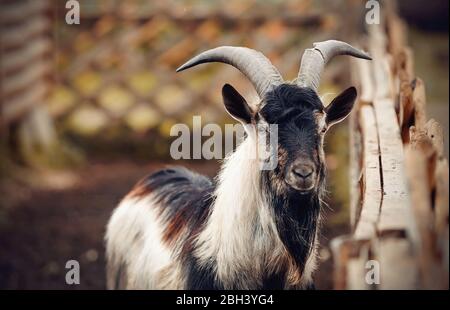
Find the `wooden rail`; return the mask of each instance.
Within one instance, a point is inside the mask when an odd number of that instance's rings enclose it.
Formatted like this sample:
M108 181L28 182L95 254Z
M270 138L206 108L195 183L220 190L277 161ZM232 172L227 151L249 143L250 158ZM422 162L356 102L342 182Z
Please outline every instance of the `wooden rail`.
M427 120L425 86L423 81L415 76L412 51L406 44L405 26L392 9L385 12L386 25L368 25L367 47L373 59L371 63L359 61L352 61L352 75L355 84L359 86L359 101L351 120L351 170L351 216L352 234L333 239L332 245L335 268L334 280L336 289L448 289L449 240L448 205L448 163L443 150L443 134L441 126L435 120Z
M0 64L1 84L0 90L1 98L1 122L4 126L22 119L31 111L44 102L48 87L48 77L52 70L51 55L50 21L47 15L49 8L49 1L31 1L21 0L2 4L0 15L1 26L0 35L1 40L0 51L1 60Z
M52 53L54 49L52 35L50 14L51 10L51 2L47 0L36 1L32 0L2 0L0 4L0 139L3 143L0 150L1 156L15 155L8 163L17 162L24 163L29 166L40 167L55 167L65 162L69 157L62 147L47 109L47 103L54 66ZM9 166L5 169L14 170L14 166ZM7 144L7 141L15 141L15 144Z

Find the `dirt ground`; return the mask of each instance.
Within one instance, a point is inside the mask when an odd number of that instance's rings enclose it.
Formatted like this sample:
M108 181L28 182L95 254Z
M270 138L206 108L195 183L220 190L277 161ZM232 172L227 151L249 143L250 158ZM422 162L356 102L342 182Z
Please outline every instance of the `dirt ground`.
M105 263L103 237L106 223L113 209L134 183L146 174L165 165L164 163L142 164L119 161L108 163L93 163L74 173L76 181L68 187L27 190L16 205L0 209L0 289L105 289ZM326 246L332 237L342 233L345 228L331 227L324 225L321 255L324 259L316 275L316 285L318 289L332 289L332 278L330 253ZM78 286L65 284L66 262L73 259L80 261L80 282ZM191 163L186 165L199 172L212 176L217 172L218 163Z

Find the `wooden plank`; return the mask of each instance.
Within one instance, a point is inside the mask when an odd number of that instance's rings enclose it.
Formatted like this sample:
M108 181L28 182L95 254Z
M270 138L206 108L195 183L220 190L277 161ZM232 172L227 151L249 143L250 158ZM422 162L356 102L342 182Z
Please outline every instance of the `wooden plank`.
M438 256L441 261L440 266L440 278L441 288L448 289L449 285L449 221L449 168L447 159L445 158L444 149L444 133L442 127L435 120L431 119L426 123L425 127L426 133L431 142L436 153L436 163L434 169L432 191L434 194L432 203L434 212L435 244L436 255Z
M394 237L385 237L378 241L374 246L375 260L379 262L380 272L380 284L377 288L382 290L419 289L419 277L416 264L410 244L407 239Z
M45 13L45 11L49 9L49 2L45 0L36 1L32 0L26 1L18 1L10 4L2 5L2 9L0 12L0 20L2 24L7 24L12 23L19 22L33 15Z
M422 282L422 288L431 289L437 289L441 287L440 278L439 262L436 256L435 241L436 237L434 231L434 218L431 206L431 196L430 187L428 182L427 159L426 155L418 148L412 145L406 149L406 164L411 198L413 202L412 207L414 214L420 237L416 252L419 258Z
M424 83L420 78L416 78L414 84L413 97L415 125L419 130L424 130L427 119L426 106L426 100L425 87Z
M380 146L383 188L383 198L379 223L378 224L378 232L394 230L415 229L410 227L408 216L410 212L409 208L410 202L406 185L406 180L404 170L404 164L403 147L393 103L391 99L379 99L374 101L375 113L377 120Z
M3 82L1 89L1 91L4 97L7 98L13 94L24 90L28 87L34 83L39 79L43 77L51 71L51 63L47 60L36 62L18 73L11 76L6 77Z
M349 166L349 170L350 202L350 223L352 232L356 226L356 222L360 212L361 202L362 197L361 184L362 180L361 171L361 155L362 157L361 133L359 128L358 113L353 112L350 116L349 123L349 142L350 146L349 155L350 159Z
M22 23L13 27L5 27L2 30L2 49L5 50L18 47L24 44L27 44L29 40L30 40L38 35L48 32L51 27L50 20L44 16L40 15L29 18Z
M350 258L347 263L347 269L346 290L362 290L369 289L369 285L365 282L365 277L367 270L365 269L365 265L368 259L364 257L357 257L355 258Z
M394 12L390 12L387 17L387 24L388 46L390 54L396 58L402 51L407 42L407 32L406 34L407 29L404 23Z
M422 155L425 157L424 166L426 173L427 182L428 190L430 193L434 187L434 174L437 158L437 154L435 149L431 140L428 136L425 130L420 130L415 127L417 126L411 126L410 131L410 145L415 149L420 150Z
M435 222L434 221L436 236L436 244L438 255L441 261L441 271L440 275L441 283L441 289L449 289L449 208L449 168L447 159L442 159L437 162L435 174L435 185L436 183L434 200Z
M404 170L403 146L393 97L393 93L391 86L392 75L385 54L386 39L383 33L380 25L371 25L369 29L371 37L370 40L370 51L373 58L373 68L375 83L375 98L373 103L378 129L378 135L380 148L381 162L381 171L383 190L381 213L377 227L380 234L386 231L407 229L413 231L410 220L411 215L408 216L410 203L406 186L406 180Z
M411 82L415 76L414 63L414 53L412 49L408 46L407 46L405 47L404 47L401 54L400 55L403 59L404 60L400 63L402 67L405 71Z
M414 113L413 95L412 97L413 90L412 83L414 76L412 54L411 50L408 48L404 48L399 54L396 59L398 67L397 72L399 83L399 123L400 121L402 139L404 143L409 143L409 128L414 122L413 111Z
M447 159L442 159L437 162L435 174L435 185L436 183L435 192L434 206L435 216L435 225L438 238L442 238L448 230L449 222L448 224L449 214L449 168Z
M441 249L441 257L442 261L441 263L442 269L443 271L441 276L443 279L442 278L443 289L449 289L449 229L448 224L446 230L442 238L438 238L438 243ZM448 165L447 168L448 170Z
M375 85L374 98L379 99L390 98L394 98L394 92L392 88L391 88L393 84L392 79L393 79L388 59L386 55L386 37L382 30L380 25L369 25L368 30L370 35L369 40L369 52L373 59L371 63L372 67L372 72Z
M48 90L48 88L44 82L35 82L31 88L17 96L7 101L7 104L3 104L0 108L2 109L2 122L9 123L16 120L20 118L25 114L32 109L34 105L40 104L44 101L44 97Z
M45 37L38 37L27 44L24 48L5 53L2 56L2 73L6 74L14 70L19 70L30 65L39 58L44 56L50 52L51 46L51 40Z
M332 252L334 264L333 276L334 278L334 289L342 290L347 289L370 289L365 280L365 272L366 274L365 263L369 260L370 250L370 242L363 240L356 240L350 235L344 235L334 238L330 243L330 247Z
M351 247L351 236L347 235L343 235L335 238L330 242L330 246L332 253L334 265L333 273L333 277L334 289L341 290L346 289L347 273L347 263L350 255Z
M366 274L368 270L366 268L366 263L370 260L369 256L370 250L370 242L360 242L352 241L351 246L352 248L347 262L346 271L346 290L364 290L372 288L366 280Z
M357 69L356 71L358 75L358 79L360 83L360 90L359 97L361 102L368 103L372 103L374 96L375 90L374 86L375 86L373 78L372 69L372 64L368 61L361 61L353 60L352 62Z
M359 100L354 113L351 114L349 125L350 155L349 171L350 177L350 221L353 231L356 227L356 222L361 212L361 208L363 196L362 161L363 153L362 136L361 131L360 110L364 105L371 104L372 102L374 91L374 83L372 77L371 66L370 62L362 61L352 60L351 64L353 84L358 85Z
M442 127L438 122L433 119L430 119L425 125L425 131L427 135L430 139L436 152L439 159L443 159L445 155L444 152L444 133Z
M373 107L367 105L362 107L360 111L360 123L363 139L363 171L364 189L361 212L359 218L354 234L354 239L370 239L376 236L376 224L379 217L382 194L382 188L380 170L380 159L377 126Z

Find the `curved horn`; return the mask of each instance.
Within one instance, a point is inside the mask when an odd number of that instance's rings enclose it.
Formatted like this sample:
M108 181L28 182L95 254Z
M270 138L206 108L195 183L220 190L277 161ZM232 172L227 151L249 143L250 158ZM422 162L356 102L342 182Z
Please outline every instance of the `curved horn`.
M309 87L317 91L320 81L321 74L326 64L334 57L338 55L348 55L359 58L370 60L372 59L369 55L355 48L349 44L341 41L332 40L314 43L312 49L306 49L302 57L300 69L296 82L299 87Z
M177 69L176 71L179 72L202 63L217 62L225 63L233 66L242 72L251 82L255 88L261 99L263 96L274 87L284 82L279 72L263 54L252 49L242 47L222 46L204 52L191 59Z

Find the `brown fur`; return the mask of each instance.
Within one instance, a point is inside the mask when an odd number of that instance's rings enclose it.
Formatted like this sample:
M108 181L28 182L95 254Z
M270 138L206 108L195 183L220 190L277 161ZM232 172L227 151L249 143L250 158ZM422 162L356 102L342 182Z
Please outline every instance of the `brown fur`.
M169 245L172 245L178 241L181 234L185 229L186 227L188 214L186 214L186 211L181 211L171 218L169 222L166 225L166 227L163 232L163 237L162 237L164 242Z
M146 178L144 178L139 181L136 184L128 194L127 194L126 198L142 198L146 197L152 193L152 188L145 182Z

